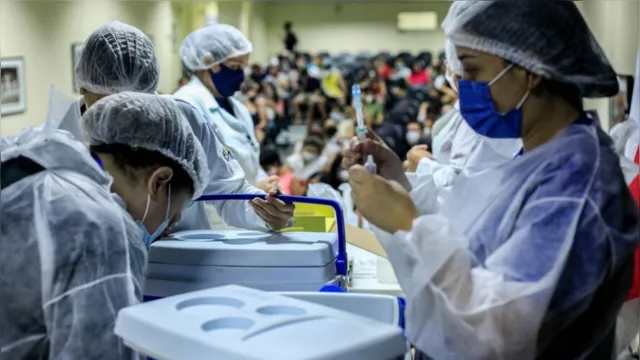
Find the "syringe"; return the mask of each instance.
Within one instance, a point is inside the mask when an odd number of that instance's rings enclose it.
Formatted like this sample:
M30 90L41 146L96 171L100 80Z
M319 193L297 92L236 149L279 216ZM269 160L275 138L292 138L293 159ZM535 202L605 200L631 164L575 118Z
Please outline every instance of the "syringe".
M359 139L363 144L366 140L366 127L364 121L362 103L361 92L360 88L356 83L352 87L352 92L353 104L356 114L357 125L356 128L357 135ZM377 167L373 159L373 156L369 154L366 158L365 167L369 172L373 174L377 174Z

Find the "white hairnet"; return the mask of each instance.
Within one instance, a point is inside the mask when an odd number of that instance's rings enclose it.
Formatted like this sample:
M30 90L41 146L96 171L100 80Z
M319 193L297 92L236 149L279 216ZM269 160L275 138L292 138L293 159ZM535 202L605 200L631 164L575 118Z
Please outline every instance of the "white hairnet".
M115 21L102 26L94 31L86 40L81 54L75 69L77 86L97 94L106 95L127 91L155 93L158 85L159 69L157 58L151 40L140 30L132 26Z
M456 45L495 55L547 79L578 86L584 97L609 97L618 93L618 86L616 74L602 49L597 42L573 1L546 1L542 5L540 1L532 0L513 1L509 0L475 0L463 1L457 0L452 5L442 25L446 36Z
M463 73L463 68L462 64L458 58L456 52L454 43L447 39L445 45L445 54L447 62L447 65L451 67L455 74L461 76Z
M224 24L216 24L195 31L187 35L180 48L180 55L185 67L192 71L201 70L207 70L213 66L221 63L230 58L245 55L251 53L253 49L252 44L241 31L232 26Z
M171 97L131 92L125 92L106 97L99 101L87 111L83 117L87 140L90 146L106 144L122 144L153 151L157 151L181 165L193 181L194 191L194 198L199 197L202 193L209 179L209 172L206 161L206 156L202 146L194 134L181 109Z

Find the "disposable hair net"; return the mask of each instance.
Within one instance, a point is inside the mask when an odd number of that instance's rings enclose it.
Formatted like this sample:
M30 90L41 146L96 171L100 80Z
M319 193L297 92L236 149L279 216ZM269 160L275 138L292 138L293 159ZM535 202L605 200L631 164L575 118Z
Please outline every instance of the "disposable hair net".
M445 54L447 63L451 68L455 74L459 75L463 75L463 68L462 64L458 58L456 52L454 43L449 40L446 40L445 47Z
M206 161L206 156L201 144L195 136L181 110L174 100L167 96L128 92L124 92L103 98L88 110L83 117L86 135L89 145L116 144L122 144L153 151L157 151L181 165L193 181L195 198L201 195L209 179L209 172Z
M206 70L213 66L221 63L230 58L245 55L251 53L253 49L252 44L241 31L232 26L224 24L216 24L198 30L189 34L182 43L180 50L180 55L185 67L191 71Z
M458 1L453 3L442 25L446 35L455 45L498 56L523 68L547 79L578 86L583 97L609 97L618 93L617 77L603 50L597 42L573 1L547 1L543 2L532 0L515 1L505 0L480 0Z
M97 94L108 95L120 92L129 91L155 93L158 85L159 77L159 66L152 42L143 32L132 26L115 21L102 26L93 32L86 40L81 54L75 69L77 86Z

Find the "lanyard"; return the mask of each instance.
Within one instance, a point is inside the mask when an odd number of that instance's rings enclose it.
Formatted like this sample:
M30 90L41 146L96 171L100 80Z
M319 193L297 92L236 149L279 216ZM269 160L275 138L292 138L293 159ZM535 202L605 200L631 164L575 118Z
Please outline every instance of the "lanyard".
M95 153L91 153L92 158L93 158L101 169L104 170L103 164L101 160Z

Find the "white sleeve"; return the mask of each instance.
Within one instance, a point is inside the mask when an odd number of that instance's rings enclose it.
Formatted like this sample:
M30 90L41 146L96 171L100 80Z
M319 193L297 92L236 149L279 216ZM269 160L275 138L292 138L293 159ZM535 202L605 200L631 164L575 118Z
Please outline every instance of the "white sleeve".
M448 191L452 186L460 170L455 164L442 165L431 159L423 158L419 164L416 173L408 177L412 187L410 195L421 214L425 215L437 213L440 205L442 193Z
M453 230L446 218L441 215L426 215L415 220L411 232L400 231L392 235L378 229L374 229L392 264L401 287L407 298L406 332L413 345L433 358L498 359L527 359L535 357L539 330L573 242L572 220L580 210L578 201L538 201L525 207L511 236L481 263L468 248L468 240ZM531 240L551 237L559 240L552 244ZM547 255L532 259L531 253Z

